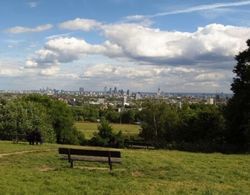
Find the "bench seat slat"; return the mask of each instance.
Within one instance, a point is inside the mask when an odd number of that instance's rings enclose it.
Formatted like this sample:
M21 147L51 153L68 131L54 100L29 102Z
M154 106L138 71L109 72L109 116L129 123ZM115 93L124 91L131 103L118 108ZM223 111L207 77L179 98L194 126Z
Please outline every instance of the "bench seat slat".
M109 162L107 157L99 157L85 156L81 157L77 156L78 157L74 156L71 156L71 160L76 161L83 161L98 162L105 162L105 163ZM121 158L111 158L111 162L114 163L121 163ZM66 157L62 157L61 159L66 160L68 160L68 157L64 156Z
M120 151L112 151L96 150L80 149L64 148L59 148L59 154L66 154L70 153L72 155L78 155L91 156L95 156L104 157L109 156L109 153L111 157L121 158L121 154Z

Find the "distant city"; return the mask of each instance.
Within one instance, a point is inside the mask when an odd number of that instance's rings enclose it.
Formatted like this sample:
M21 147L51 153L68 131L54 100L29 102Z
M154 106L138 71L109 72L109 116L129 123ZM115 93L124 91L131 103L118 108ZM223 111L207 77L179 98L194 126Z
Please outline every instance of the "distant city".
M178 103L181 107L182 102L194 103L217 104L225 104L228 99L232 97L232 94L226 93L192 93L170 92L163 92L160 88L156 89L156 92L148 92L132 91L129 89L120 89L117 87L113 87L113 88L105 86L102 91L86 91L83 86L78 89L80 90L71 90L53 89L48 87L37 90L0 90L0 94L30 94L34 93L47 95L51 96L55 96L66 102L73 105L76 100L77 102L77 97L93 97L92 101L87 102L90 104L104 104L108 103L108 99L112 98L121 100L120 104L129 106L130 101L148 99L160 99L165 100L170 103Z

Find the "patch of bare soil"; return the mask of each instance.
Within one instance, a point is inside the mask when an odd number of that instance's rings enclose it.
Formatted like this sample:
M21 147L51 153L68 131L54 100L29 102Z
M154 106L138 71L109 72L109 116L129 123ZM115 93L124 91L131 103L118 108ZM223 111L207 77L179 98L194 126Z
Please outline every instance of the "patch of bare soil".
M43 165L37 169L42 172L54 171L56 169L54 167L50 167L47 165Z
M45 152L53 150L56 150L54 149L49 149L45 150L33 150L23 151L19 151L15 152L7 153L0 154L0 158L7 156L16 155L18 155L28 153L34 153L41 152Z

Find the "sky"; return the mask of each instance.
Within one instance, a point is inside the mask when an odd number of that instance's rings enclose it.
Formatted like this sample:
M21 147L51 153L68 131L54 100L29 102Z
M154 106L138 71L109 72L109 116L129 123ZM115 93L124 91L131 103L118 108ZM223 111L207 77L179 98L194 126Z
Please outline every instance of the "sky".
M146 0L35 0L1 0L0 5L0 90L11 90L38 89L46 87L69 90L78 90L81 86L86 90L103 90L104 86L134 91L146 91L155 92L158 88L166 92L177 92L230 93L230 87L234 75L232 71L236 63L234 59L235 55L247 48L246 40L250 38L250 1L246 0Z

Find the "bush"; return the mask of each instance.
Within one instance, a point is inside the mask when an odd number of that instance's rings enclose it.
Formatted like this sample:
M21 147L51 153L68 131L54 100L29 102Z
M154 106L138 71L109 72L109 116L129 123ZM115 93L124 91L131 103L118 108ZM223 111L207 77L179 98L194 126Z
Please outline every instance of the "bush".
M102 119L100 124L98 127L98 133L95 133L93 138L91 139L89 143L92 145L98 146L113 147L123 147L124 145L124 139L121 131L117 133L118 134L113 133L113 130L108 121L104 119Z

